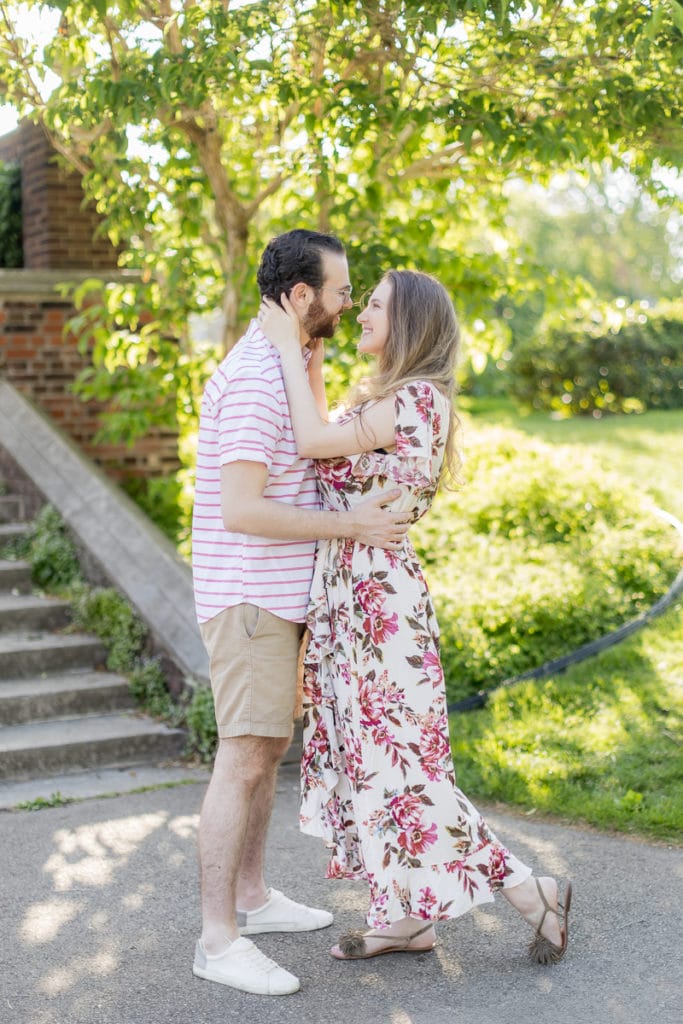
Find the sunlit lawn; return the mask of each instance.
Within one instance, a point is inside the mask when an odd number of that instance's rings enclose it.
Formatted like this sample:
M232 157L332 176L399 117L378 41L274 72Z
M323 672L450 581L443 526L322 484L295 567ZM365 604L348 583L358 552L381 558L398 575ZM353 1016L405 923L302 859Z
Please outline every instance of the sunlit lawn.
M490 798L518 805L529 811L544 812L628 832L680 841L683 819L683 604L680 600L662 616L623 643L551 679L495 692L483 710L451 716L451 729L456 768L460 785L472 798ZM576 445L578 450L586 448L635 487L647 489L665 509L683 520L683 412L660 412L602 420L553 421L539 414L520 418L508 403L472 404L465 428L476 429L477 422L494 422L518 428L545 441Z

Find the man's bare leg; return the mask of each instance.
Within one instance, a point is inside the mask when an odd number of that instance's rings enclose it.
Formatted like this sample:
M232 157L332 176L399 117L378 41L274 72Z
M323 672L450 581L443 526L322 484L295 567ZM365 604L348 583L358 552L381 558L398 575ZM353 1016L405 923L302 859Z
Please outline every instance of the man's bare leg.
M264 774L254 793L252 798L236 884L236 907L240 910L250 911L263 906L267 898L267 887L265 881L265 855L266 841L274 800L278 767L291 742L291 737L280 741L273 740L273 755L276 751L275 744L281 742L280 751L270 770Z
M216 955L239 935L236 918L237 881L247 842L253 857L259 842L264 845L272 804L277 766L289 740L247 736L220 740L212 775L202 807L199 826L199 847L201 899L203 923L202 942L207 954ZM267 801L267 807L261 807L254 824L250 827L250 818L256 798ZM262 848L258 857L260 875L262 879L264 853ZM261 903L265 901L265 887Z

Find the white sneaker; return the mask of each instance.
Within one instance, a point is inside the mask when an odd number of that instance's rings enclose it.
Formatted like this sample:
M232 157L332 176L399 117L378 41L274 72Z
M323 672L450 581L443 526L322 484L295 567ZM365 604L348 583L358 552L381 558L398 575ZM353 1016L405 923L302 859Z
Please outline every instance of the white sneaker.
M245 992L267 995L284 995L293 993L299 990L300 986L299 980L267 957L248 939L240 937L232 942L222 954L213 956L206 953L200 940L196 945L193 973L198 977L233 987Z
M327 911L305 906L290 899L281 892L271 888L268 892L268 899L262 907L252 911L237 911L237 922L241 936L269 932L298 932L315 930L327 927L333 923L333 915Z

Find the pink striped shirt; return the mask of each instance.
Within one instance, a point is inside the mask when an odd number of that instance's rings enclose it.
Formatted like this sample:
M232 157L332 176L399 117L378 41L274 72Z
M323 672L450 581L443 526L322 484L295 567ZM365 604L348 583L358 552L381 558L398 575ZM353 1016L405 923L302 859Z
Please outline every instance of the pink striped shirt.
M247 332L218 367L206 385L200 418L192 534L192 561L197 620L206 622L224 609L246 601L290 621L301 622L305 617L313 571L315 541L285 541L226 531L221 514L220 466L237 461L256 461L268 466L268 478L264 497L310 510L320 507L312 461L298 457L288 408L279 355L252 319Z

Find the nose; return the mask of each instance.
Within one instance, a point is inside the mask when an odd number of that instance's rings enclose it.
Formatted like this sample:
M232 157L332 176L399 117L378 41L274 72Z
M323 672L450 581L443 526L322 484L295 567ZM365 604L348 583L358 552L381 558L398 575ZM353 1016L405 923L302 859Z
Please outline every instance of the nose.
M363 323L366 317L366 310L362 310L358 315L356 319L359 324Z
M343 308L347 309L352 307L354 303L350 295L345 293L343 301Z

